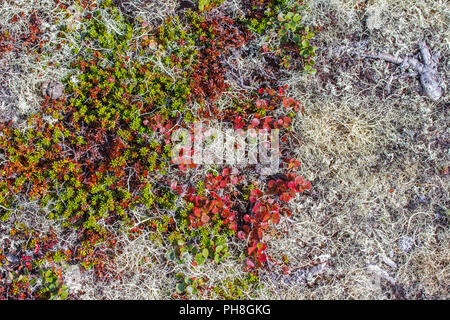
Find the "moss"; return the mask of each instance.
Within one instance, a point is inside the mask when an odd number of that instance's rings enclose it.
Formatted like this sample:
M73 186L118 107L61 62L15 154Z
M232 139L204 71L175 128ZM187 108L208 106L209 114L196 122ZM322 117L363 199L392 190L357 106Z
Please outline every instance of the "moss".
M218 285L214 287L213 291L217 295L219 299L234 300L246 300L256 298L258 289L261 289L261 285L258 277L252 273L248 273L242 278L234 278L230 277L222 281Z

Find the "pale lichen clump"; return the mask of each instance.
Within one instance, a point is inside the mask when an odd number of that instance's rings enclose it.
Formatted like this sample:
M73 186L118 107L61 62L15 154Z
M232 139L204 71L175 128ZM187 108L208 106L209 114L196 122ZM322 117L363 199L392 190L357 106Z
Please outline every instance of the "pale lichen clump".
M400 56L407 55L416 48L419 40L424 37L433 52L441 52L439 72L442 78L448 80L449 47L446 22L449 18L448 6L442 1L372 1L369 6L363 1L309 1L310 10L305 18L325 28L317 35L319 44L318 73L314 78L294 74L289 83L297 86L293 91L305 106L305 115L298 117L294 124L299 140L297 155L302 164L302 173L314 184L311 197L298 200L296 214L284 222L288 235L281 234L269 249L271 254L281 258L285 256L297 266L308 266L317 263L317 258L325 254L331 256L326 273L311 279L312 287L306 287L301 281L296 285L274 284L266 295L277 295L277 285L282 298L306 298L399 299L448 298L447 285L450 277L448 224L444 212L448 212L448 114L446 89L444 80L444 95L437 103L422 95L418 80L402 78L392 81L390 93L387 89L392 71L387 68L386 62L366 61L351 54L357 49L392 53Z

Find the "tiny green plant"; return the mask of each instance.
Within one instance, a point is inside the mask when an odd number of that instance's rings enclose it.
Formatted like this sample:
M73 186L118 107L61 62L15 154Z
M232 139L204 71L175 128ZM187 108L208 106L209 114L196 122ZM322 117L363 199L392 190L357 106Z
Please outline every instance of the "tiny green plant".
M42 269L40 272L42 283L42 288L39 293L40 298L44 299L57 300L64 300L68 297L68 293L67 288L63 283L61 277L61 272L56 272L50 269Z

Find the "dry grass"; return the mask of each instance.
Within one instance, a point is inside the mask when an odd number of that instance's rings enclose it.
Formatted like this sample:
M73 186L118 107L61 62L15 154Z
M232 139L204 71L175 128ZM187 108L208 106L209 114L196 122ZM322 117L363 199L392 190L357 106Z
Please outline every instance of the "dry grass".
M10 52L0 57L0 106L8 117L16 120L32 112L37 111L42 102L42 98L39 93L43 82L47 80L62 80L67 73L65 65L72 57L71 48L63 46L62 50L57 50L51 56L39 55L39 61L36 60L36 55L30 54ZM40 28L44 36L38 40L46 40L50 41L43 46L44 52L51 52L58 41L57 36L60 25L68 22L64 18L64 13L55 8L52 0L33 1L15 0L8 0L0 2L0 30L4 31L8 30L12 34L29 34L28 20L36 10L40 19ZM9 22L15 15L19 20L13 24ZM30 48L31 53L38 48Z
M297 201L297 213L285 227L290 233L271 243L271 253L280 257L285 253L294 266L307 266L324 254L330 256L329 268L311 288L300 285L283 287L281 299L339 299L433 298L448 299L449 263L450 256L447 217L449 205L448 175L443 173L448 164L448 95L437 104L420 95L416 79L401 79L393 82L390 95L385 88L394 69L379 61L363 61L348 54L360 42L365 49L402 55L415 52L419 37L425 37L435 51L441 51L442 76L448 81L449 46L447 25L450 17L448 6L438 1L368 1L365 7L362 1L310 1L311 10L306 19L326 28L318 36L317 43L321 50L318 60L318 74L314 79L296 75L289 81L297 87L292 91L305 104L306 116L297 118L296 129L301 143L296 152L303 165L303 174L313 182L314 190L309 198ZM411 239L414 243L408 252L400 250L403 239ZM266 296L277 293L274 287Z

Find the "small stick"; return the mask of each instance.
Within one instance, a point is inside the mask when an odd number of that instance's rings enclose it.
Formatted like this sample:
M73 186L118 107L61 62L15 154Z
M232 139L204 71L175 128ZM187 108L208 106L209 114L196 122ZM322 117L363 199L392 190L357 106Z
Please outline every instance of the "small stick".
M415 58L411 57L406 57L402 58L394 56L390 54L368 52L364 53L359 53L360 56L373 59L378 59L400 65L405 69L410 69L419 75L419 80L426 95L433 101L437 101L443 96L443 91L437 68L439 59L437 55L432 55L430 50L424 41L420 39L419 45L419 49L422 62Z

